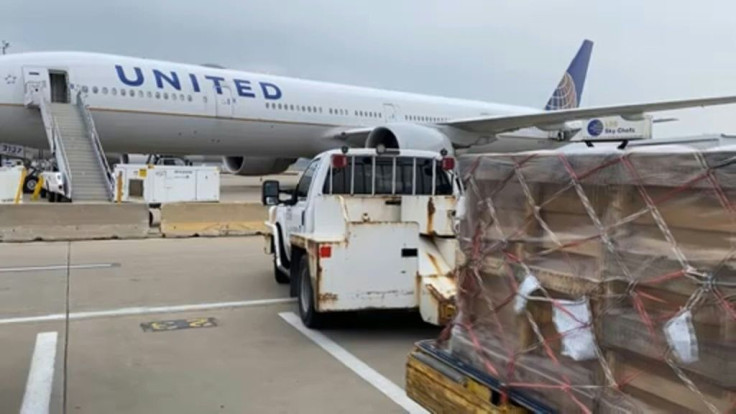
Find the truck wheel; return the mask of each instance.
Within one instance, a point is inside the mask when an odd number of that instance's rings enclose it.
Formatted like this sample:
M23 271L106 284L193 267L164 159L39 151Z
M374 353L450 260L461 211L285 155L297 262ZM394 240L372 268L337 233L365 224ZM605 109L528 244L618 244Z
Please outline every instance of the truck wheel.
M298 300L300 317L305 326L312 329L320 328L325 326L325 321L326 315L318 313L315 308L314 297L309 269L308 257L305 253L302 257L299 263L299 291Z
M291 279L288 275L286 275L278 268L276 258L276 252L274 244L275 244L273 237L271 243L272 250L274 275L275 279L278 284L289 284ZM283 257L283 250L279 245L281 257Z
M34 176L29 176L25 178L24 187L24 193L33 193L38 183L38 178Z

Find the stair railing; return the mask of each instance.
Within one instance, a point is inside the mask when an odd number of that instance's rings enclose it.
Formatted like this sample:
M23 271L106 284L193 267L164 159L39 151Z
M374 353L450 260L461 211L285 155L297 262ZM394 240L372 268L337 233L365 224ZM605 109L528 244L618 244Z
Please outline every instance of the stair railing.
M102 146L92 117L84 98L83 92L81 89L77 94L76 103L80 111L85 124L88 135L93 145L92 145L96 154L99 165L105 175L106 187L109 199L112 200L114 196L114 186L115 180L106 157Z
M57 167L63 178L64 196L68 199L72 199L72 187L73 179L71 170L69 166L67 157L59 127L55 120L51 107L51 104L45 95L44 88L42 88L36 92L43 121L47 136L49 140L50 147L56 159Z

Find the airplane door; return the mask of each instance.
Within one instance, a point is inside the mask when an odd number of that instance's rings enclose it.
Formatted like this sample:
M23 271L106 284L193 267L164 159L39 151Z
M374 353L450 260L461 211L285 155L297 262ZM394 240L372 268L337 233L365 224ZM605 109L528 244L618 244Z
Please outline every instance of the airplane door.
M394 104L384 104L383 106L384 118L386 122L394 122L398 121L397 108Z
M39 97L41 96L39 92L43 91L43 96L50 101L49 74L48 69L36 67L23 67L23 77L25 96L25 105L40 105Z
M233 96L232 89L227 85L221 85L222 94L215 94L216 100L216 116L219 118L233 118L234 104L235 102Z

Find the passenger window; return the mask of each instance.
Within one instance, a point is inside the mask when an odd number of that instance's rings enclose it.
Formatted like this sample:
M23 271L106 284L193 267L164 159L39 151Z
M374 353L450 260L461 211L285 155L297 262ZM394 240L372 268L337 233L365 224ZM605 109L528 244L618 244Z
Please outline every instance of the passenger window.
M118 95L117 94L117 90L116 88L112 88L111 93L114 96Z
M315 159L306 169L301 178L297 186L296 191L296 195L298 200L306 200L310 186L315 172L319 163L319 159Z
M102 89L102 93L106 95L108 92L108 91L107 87L103 87Z
M127 96L127 91L125 89L121 89L121 96Z

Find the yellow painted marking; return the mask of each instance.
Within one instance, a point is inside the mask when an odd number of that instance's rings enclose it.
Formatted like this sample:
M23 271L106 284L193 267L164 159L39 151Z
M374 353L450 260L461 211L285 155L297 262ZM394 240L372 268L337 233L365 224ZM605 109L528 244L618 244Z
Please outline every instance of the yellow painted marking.
M121 203L122 197L122 172L121 170L118 174L116 182L116 203Z
M14 204L19 204L22 200L23 190L24 186L24 182L27 174L27 170L23 167L21 174L20 182L17 190L14 202Z
M147 169L139 169L138 175L142 178L146 178L147 176Z
M198 319L187 320L187 322L191 327L195 328L200 327L204 327L212 325L212 324L209 318L196 318Z
M44 184L44 176L40 175L37 183L31 198L32 201L36 201L39 199L41 190Z

